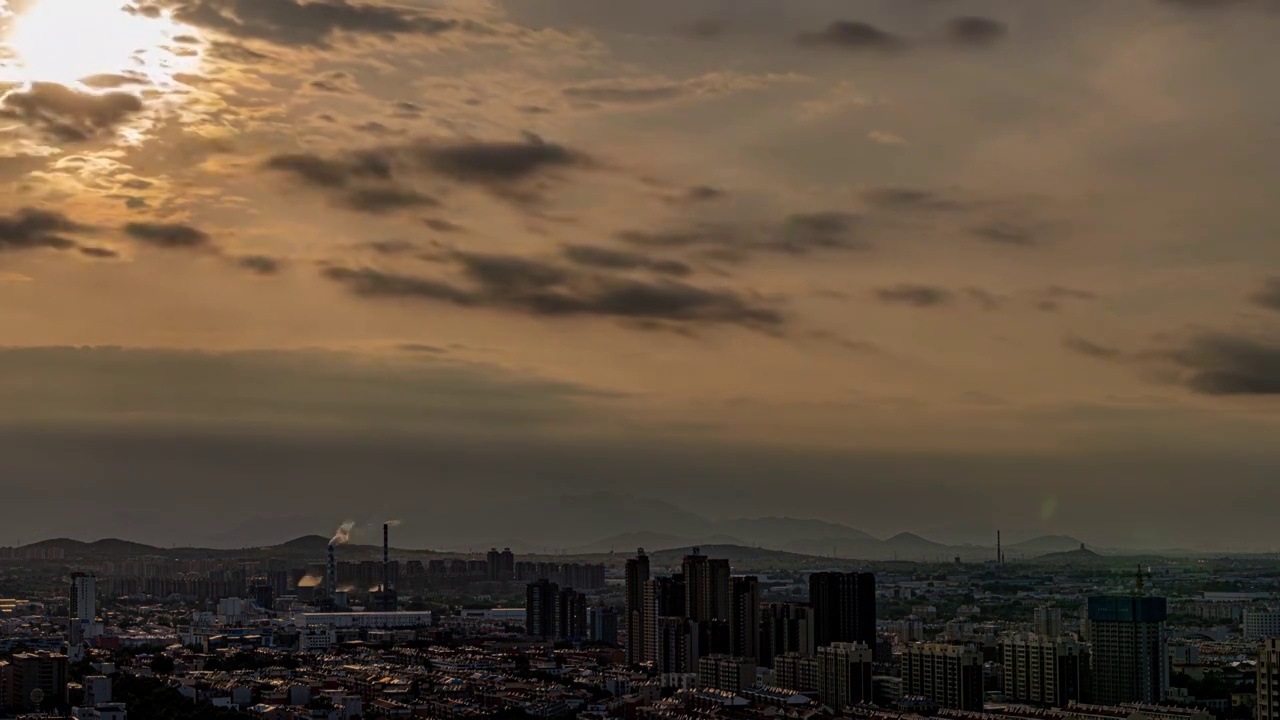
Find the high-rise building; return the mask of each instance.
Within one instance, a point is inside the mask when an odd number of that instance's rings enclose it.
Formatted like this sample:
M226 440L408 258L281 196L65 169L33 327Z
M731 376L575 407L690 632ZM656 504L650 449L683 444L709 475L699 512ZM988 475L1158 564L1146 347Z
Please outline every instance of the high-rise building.
M790 652L776 655L773 667L775 684L783 688L803 693L817 694L819 687L819 668L817 658Z
M1165 597L1115 596L1111 597L1092 597L1088 599L1088 624L1093 653L1092 659L1093 673L1092 691L1094 701L1102 704L1113 705L1130 702L1156 703L1163 700L1168 686L1168 658L1164 628L1167 612Z
M514 555L509 547L500 552L495 548L491 548L486 555L486 567L488 580L496 582L507 582L515 579L515 566Z
M729 655L738 658L750 658L753 665L758 661L760 644L759 639L761 621L759 580L756 576L732 577L730 589L730 604L729 629L730 636Z
M761 617L759 665L765 667L773 667L773 657L787 653L797 653L803 656L813 656L815 651L813 624L810 615L810 607L796 603L769 603L762 607Z
M662 577L650 579L644 584L642 606L642 621L644 630L641 662L657 662L660 649L660 639L656 630L661 619L665 617L682 617L686 603L686 588L682 574L672 577ZM667 672L691 672L691 670L676 671L672 670Z
M717 620L729 620L729 593L731 572L728 560L722 559L713 559L701 554L699 548L694 548L692 554L684 556L682 569L686 585L686 606L684 615L694 621Z
M903 656L902 665L903 694L925 697L943 708L978 711L983 710L983 663L981 654L971 646L919 643L908 646Z
M1258 657L1257 678L1257 720L1280 720L1280 638L1269 638L1264 641Z
M628 559L626 563L624 620L627 637L626 650L626 662L632 665L644 662L646 658L645 605L646 585L650 578L649 560L642 547L637 552L636 558Z
M1243 636L1247 639L1262 639L1276 637L1280 637L1280 611L1272 609L1249 609L1244 611L1242 616Z
M558 641L568 641L577 642L587 638L587 602L585 594L570 588L560 588L555 595L555 616L554 639Z
M1033 617L1034 631L1039 636L1050 638L1057 638L1063 634L1063 622L1061 610L1052 606L1042 605L1035 608Z
M814 625L814 644L819 647L836 642L859 642L873 648L876 641L876 596L874 575L870 573L854 573L822 572L809 575L809 595Z
M0 706L31 712L50 709L65 702L68 678L68 656L40 650L39 652L18 653L12 656L8 662L0 662Z
M1089 702L1090 656L1088 646L1068 637L1055 637L1031 634L1021 634L1002 639L1000 646L1005 695L1014 702L1051 707L1065 707L1068 702Z
M94 623L97 616L97 605L96 576L82 573L73 573L72 578L69 597L71 617L78 619L83 623Z
M616 647L618 640L618 614L615 608L606 606L594 606L588 608L587 623L588 628L587 636L590 641Z
M837 710L871 701L873 693L872 682L873 650L863 643L834 643L817 649L818 692L823 703Z
M526 636L548 640L555 638L557 618L557 604L560 591L559 585L544 579L526 585Z
M684 617L670 616L662 616L650 625L652 641L652 669L658 673L690 673L697 671L696 647L697 643L696 624Z

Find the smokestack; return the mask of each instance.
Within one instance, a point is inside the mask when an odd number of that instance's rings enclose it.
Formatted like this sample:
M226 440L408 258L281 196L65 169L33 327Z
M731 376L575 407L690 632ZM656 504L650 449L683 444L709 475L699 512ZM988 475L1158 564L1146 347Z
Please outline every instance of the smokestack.
M389 533L390 523L384 523L383 528L383 556L382 579L382 589L384 592L389 589Z
M997 529L997 560L998 564L1003 564L1003 556L1001 540L1001 531Z
M336 592L336 562L335 543L330 543L327 548L326 588L326 593L331 599Z

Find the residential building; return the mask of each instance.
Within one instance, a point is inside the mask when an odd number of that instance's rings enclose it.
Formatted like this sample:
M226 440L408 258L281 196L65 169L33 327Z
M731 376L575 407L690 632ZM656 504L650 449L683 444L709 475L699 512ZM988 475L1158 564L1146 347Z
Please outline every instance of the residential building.
M576 642L587 638L587 602L585 594L570 588L559 588L555 595L553 636L555 640Z
M683 617L686 588L682 574L674 577L661 577L648 580L644 585L642 598L642 626L644 630L644 648L640 662L657 662L661 642L659 636L659 620L665 617ZM692 670L685 670L679 672L692 672Z
M1088 646L1070 638L1031 634L1022 634L1002 639L999 647L1003 674L1004 695L1011 701L1049 707L1063 707L1069 702L1089 702L1090 656Z
M526 585L526 635L530 637L550 640L555 638L557 618L557 603L560 592L559 586L545 578Z
M1063 620L1061 610L1056 607L1044 605L1035 608L1033 616L1034 633L1040 636L1050 638L1057 638L1063 634Z
M730 615L730 566L727 559L713 559L701 554L699 548L694 548L692 553L684 557L682 567L686 591L686 603L684 616L694 621L717 620L728 620Z
M728 656L716 654L702 657L698 662L699 686L734 693L738 693L755 684L756 666L754 658Z
M1259 653L1257 672L1257 720L1280 720L1280 638L1275 637L1265 640Z
M1244 611L1242 616L1243 636L1247 639L1260 639L1280 637L1280 610L1268 609L1249 609Z
M626 646L626 661L630 666L646 661L645 602L646 585L650 579L649 559L641 547L635 558L626 560L625 573L625 595L624 618L627 639Z
M1095 701L1101 704L1114 705L1129 702L1155 703L1163 701L1168 685L1168 657L1164 627L1167 614L1166 598L1134 596L1089 597L1087 606L1089 630L1092 647L1092 692Z
M797 653L803 656L813 656L815 651L814 631L810 607L797 603L770 603L763 606L761 611L759 665L765 667L773 667L773 658L784 653Z
M48 709L65 702L68 678L68 659L66 655L44 651L15 653L7 663L0 663L0 705L31 712Z
M972 646L929 643L918 643L907 647L902 660L903 695L927 698L939 707L961 710L979 711L983 709L983 663L981 654Z
M759 582L757 576L732 577L730 588L729 641L729 655L738 658L751 658L753 667L759 658L761 614Z
M587 637L590 641L616 647L618 640L618 614L616 608L604 606L594 606L587 609Z
M835 643L817 649L818 693L822 702L836 710L872 701L873 652L871 648L861 643Z
M859 642L873 648L876 640L876 600L874 575L870 573L856 573L822 572L809 575L809 595L813 621L815 645L819 647L836 642Z

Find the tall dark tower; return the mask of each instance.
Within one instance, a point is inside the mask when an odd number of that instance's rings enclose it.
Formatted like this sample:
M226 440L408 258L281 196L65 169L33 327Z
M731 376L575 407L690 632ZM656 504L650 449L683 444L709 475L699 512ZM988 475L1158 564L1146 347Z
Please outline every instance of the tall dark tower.
M383 554L380 589L373 596L373 609L382 612L392 612L396 610L398 605L398 595L394 588L395 580L392 576L392 567L389 557L389 531L391 523L383 523Z
M701 554L699 548L694 548L692 553L683 558L683 573L686 586L686 607L684 615L694 621L703 622L711 620L728 620L730 613L730 601L729 592L731 572L728 560L722 559L711 559Z
M645 587L650 578L650 570L649 559L642 548L638 548L636 557L626 561L625 616L624 620L627 634L626 653L626 663L631 664L639 664L644 662L647 631L645 620Z
M761 621L759 580L756 576L732 577L729 625L730 641L730 652L731 656L757 659L760 653L760 633Z
M836 642L861 642L874 649L876 641L876 603L875 576L870 573L855 573L824 572L811 574L809 578L809 594L813 617L815 647L821 647Z

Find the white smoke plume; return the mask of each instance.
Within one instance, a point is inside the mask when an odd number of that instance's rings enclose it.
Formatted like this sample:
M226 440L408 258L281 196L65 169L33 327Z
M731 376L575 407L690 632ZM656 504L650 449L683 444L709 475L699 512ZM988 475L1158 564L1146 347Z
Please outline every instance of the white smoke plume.
M396 519L394 520L389 520L384 523L386 525L390 528L394 528L400 526L403 521Z
M355 526L354 521L348 521L341 524L330 541L328 545L339 545L347 543L350 540L351 532Z

